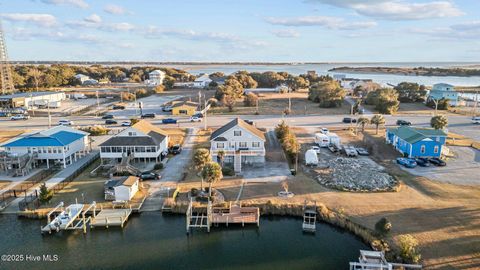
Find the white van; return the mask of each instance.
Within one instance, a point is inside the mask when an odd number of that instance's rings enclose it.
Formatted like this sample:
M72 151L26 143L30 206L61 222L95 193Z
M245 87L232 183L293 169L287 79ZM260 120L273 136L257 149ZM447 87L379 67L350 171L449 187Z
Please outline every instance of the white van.
M315 136L315 143L320 147L326 147L328 146L330 142L329 138L326 134L320 133L316 133Z
M480 116L476 116L478 117L472 117L472 123L475 124L480 124Z

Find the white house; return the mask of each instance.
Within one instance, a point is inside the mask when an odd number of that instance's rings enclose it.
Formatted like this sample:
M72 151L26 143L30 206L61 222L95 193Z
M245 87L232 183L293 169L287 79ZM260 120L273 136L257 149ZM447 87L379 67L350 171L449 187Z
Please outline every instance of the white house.
M149 73L149 79L147 80L145 80L145 84L152 86L155 86L162 85L166 75L165 72L164 72L160 70L155 70Z
M100 144L100 156L103 164L113 159L120 162L124 154L133 158L133 160L140 161L152 161L157 162L168 152L168 134L163 130L154 126L145 120L140 120L139 122L125 129L113 137Z
M74 77L81 82L82 85L85 81L90 80L90 77L86 75L82 74L76 74Z
M127 201L131 200L138 191L139 189L139 178L134 176L130 176L124 179L125 180L120 181L118 185L114 187L115 199L115 201Z
M205 88L209 86L209 85L212 81L212 79L210 79L208 74L202 74L202 75L195 79L195 81L193 83L193 87L196 88Z
M255 127L240 119L236 118L230 122L213 132L210 139L211 144L210 153L211 151L212 160L219 162L220 161L219 152L223 152L224 156L223 161L226 163L233 163L234 170L237 172L241 172L242 164L265 163L265 146L264 148L265 138L264 133Z
M18 137L2 145L6 152L12 155L16 155L21 156L27 154L39 162L45 162L48 169L50 167L51 163L60 162L64 168L76 161L79 158L89 152L89 144L88 133L65 126L57 126L46 130Z

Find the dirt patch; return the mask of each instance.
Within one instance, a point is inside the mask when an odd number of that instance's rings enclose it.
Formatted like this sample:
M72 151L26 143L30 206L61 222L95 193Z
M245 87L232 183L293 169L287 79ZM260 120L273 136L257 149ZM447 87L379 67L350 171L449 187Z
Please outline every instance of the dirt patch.
M167 129L163 129L169 134L169 146L172 146L178 144L182 145L185 137L186 135L186 129L182 128L165 128Z

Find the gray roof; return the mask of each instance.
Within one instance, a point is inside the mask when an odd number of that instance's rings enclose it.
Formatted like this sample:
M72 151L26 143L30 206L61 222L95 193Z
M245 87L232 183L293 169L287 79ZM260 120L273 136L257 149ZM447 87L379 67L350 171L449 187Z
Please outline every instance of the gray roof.
M0 96L0 99L9 99L23 97L28 97L33 96L31 97L44 96L58 94L64 92L56 92L50 91L52 92L44 91L42 92L26 92L16 93L8 95L4 95Z
M154 137L146 136L116 136L107 140L101 144L99 145L102 146L153 146L160 145L152 138Z
M213 140L215 141L226 141L228 140L224 137L218 137Z
M239 126L257 136L263 140L265 141L265 137L264 133L255 127L247 123L243 120L239 118L235 118L235 119L231 121L225 125L221 127L212 133L210 139L213 140L232 128L238 125Z

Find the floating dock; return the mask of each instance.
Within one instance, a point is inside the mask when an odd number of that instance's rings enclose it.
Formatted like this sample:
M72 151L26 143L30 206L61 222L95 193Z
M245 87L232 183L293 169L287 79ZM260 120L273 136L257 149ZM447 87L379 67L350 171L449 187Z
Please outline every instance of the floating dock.
M129 220L128 219L132 212L131 208L127 209L103 209L92 219L90 223L90 227L104 227L108 228L110 226L119 226L123 228L125 223Z
M218 226L220 224L224 224L227 226L230 224L242 224L243 227L246 224L255 224L259 227L260 215L259 207L243 207L239 204L229 204L229 207L213 207L210 201L208 202L207 206L194 207L191 199L186 214L186 226L187 234L190 232L191 228L206 228L208 233L210 231L210 227L214 224Z

